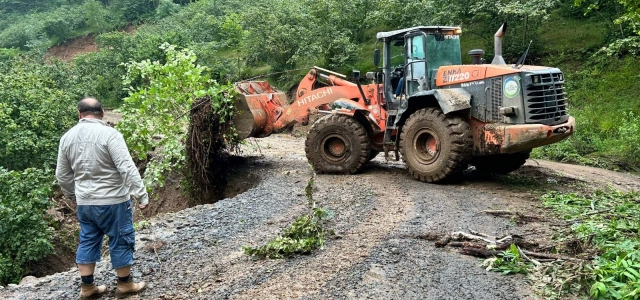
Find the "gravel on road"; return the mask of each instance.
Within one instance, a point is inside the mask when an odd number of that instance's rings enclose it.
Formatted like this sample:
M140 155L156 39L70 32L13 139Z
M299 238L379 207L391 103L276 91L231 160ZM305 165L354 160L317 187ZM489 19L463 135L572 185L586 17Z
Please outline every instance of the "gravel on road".
M526 228L507 219L491 216L480 212L487 209L535 209L535 203L516 193L505 192L503 188L487 187L481 182L438 185L414 181L400 162L385 162L382 155L370 162L359 175L315 175L313 198L334 214L328 225L337 234L326 241L324 248L310 254L275 260L255 260L242 253L242 245L258 246L279 235L296 217L308 212L305 188L313 174L304 155L304 139L283 135L274 136L248 143L234 171L234 175L260 181L245 192L214 204L197 206L174 213L160 215L150 219L147 226L137 230L136 261L133 270L135 278L149 283L148 289L130 299L459 299L536 299L521 275L506 276L480 268L482 260L462 255L451 249L434 247L433 242L419 238L430 233L447 233L469 229L497 236L512 233L527 235ZM21 285L13 285L0 289L0 299L76 299L79 292L80 278L74 267L70 271L39 278L31 278ZM109 292L100 299L115 298L115 276L106 254L97 266L96 279L98 284L108 284Z

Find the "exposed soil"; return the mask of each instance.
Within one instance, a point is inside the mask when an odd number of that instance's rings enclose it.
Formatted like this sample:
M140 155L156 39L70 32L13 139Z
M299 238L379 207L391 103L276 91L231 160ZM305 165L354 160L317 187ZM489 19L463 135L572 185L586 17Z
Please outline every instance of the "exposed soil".
M70 41L65 42L61 44L51 47L48 52L47 57L55 57L63 61L68 61L72 60L77 56L81 54L89 53L97 51L97 46L93 35L90 35L82 37L76 38Z
M530 160L526 166L509 176L484 176L469 170L461 182L445 185L426 184L413 180L401 162L386 162L381 154L356 175L315 175L314 199L335 214L329 225L338 235L326 241L325 248L308 255L276 260L253 260L242 253L241 245L258 246L275 237L298 216L308 212L305 187L312 174L304 153L304 139L287 135L275 135L268 138L251 140L243 147L242 159L235 161L234 168L237 195L213 204L202 205L149 218L149 227L137 231L136 262L133 276L151 283L149 288L134 299L273 299L290 298L315 299L537 299L521 275L505 276L479 268L480 259L461 255L453 248L437 248L423 236L470 229L492 235L516 234L541 244L550 243L540 238L552 230L546 222L519 222L482 213L487 209L502 209L524 212L529 215L545 215L538 199L539 194L547 190L586 188L592 185L606 185L612 177L617 184L633 187L640 183L636 177L587 169L576 169L577 177L570 174L570 166ZM76 269L40 278L29 278L24 284L0 289L0 299L71 299L77 297L80 282ZM109 259L106 255L97 267L96 281L109 285L109 293L100 299L113 299L115 273L109 268Z
M67 62L73 60L77 56L83 54L95 52L98 50L94 35L89 35L80 37L61 43L61 44L50 47L47 54L45 58L55 57L60 60ZM134 33L137 27L131 24L120 30L126 32L130 34Z

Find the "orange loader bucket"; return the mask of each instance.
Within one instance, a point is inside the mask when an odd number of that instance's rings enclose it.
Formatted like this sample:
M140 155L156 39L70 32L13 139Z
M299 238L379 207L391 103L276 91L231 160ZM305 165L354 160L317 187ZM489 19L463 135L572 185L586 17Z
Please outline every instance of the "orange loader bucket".
M282 92L276 90L267 81L251 81L249 82L242 82L234 84L237 95L234 101L236 109L236 113L233 120L238 135L240 139L245 139L251 137L266 137L273 133L275 121L281 117L287 102L286 95Z

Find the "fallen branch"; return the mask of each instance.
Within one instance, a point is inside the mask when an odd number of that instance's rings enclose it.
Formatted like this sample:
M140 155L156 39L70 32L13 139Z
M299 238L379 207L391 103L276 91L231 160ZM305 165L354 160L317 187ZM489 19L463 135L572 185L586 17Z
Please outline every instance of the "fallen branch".
M495 244L502 244L507 242L508 241L512 240L514 238L510 235L509 235L507 236L506 236L500 239L496 240Z
M576 261L584 261L581 259L569 257L553 254L539 253L526 250L522 250L521 252L525 254L533 257L551 259L561 260Z
M469 231L471 234L479 236L493 240L497 240L498 238L490 235L475 231L470 229Z
M451 236L447 234L448 235L443 236L442 238L435 242L435 246L440 248L446 246L451 240Z
M582 216L586 216L598 214L612 211L614 209L605 209L603 210L599 210L586 213L582 214Z
M532 262L535 266L540 266L541 264L540 262L534 259L528 257L520 247L516 245L516 246L518 250L522 256L522 257L528 261Z
M491 215L500 216L505 216L505 215L518 217L519 218L523 220L538 220L540 221L545 219L543 217L528 215L523 214L519 212L515 212L507 210L484 210L481 212L486 213Z
M491 244L495 244L495 241L493 240L488 239L481 236L466 233L462 232L453 232L451 235L453 239L460 240L463 238L465 238L469 240L477 240L486 242Z
M425 234L412 235L407 237L418 239L427 240L429 241L441 239L440 235L434 232L429 232Z
M452 247L474 247L479 248L483 247L487 248L484 245L470 242L450 242L448 245Z
M495 257L499 252L495 250L486 248L487 247L483 247L465 246L467 247L463 247L460 251L461 254L467 255L484 258L488 258Z

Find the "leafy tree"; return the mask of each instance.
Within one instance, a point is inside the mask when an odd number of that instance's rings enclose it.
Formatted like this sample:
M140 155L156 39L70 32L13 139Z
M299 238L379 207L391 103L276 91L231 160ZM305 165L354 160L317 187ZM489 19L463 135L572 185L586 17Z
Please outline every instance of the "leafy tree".
M56 40L63 41L71 37L76 25L67 15L63 14L56 14L46 19L43 24L43 29L49 38L55 38Z
M26 12L33 9L40 8L40 9L49 7L50 5L54 5L59 1L35 0L0 0L0 9L9 12Z
M26 17L21 21L0 32L0 47L7 48L18 48L23 50L27 50L29 49L28 45L30 41L38 39L39 36L43 35L41 22L37 22L31 17Z
M185 159L185 150L186 130L189 124L189 111L196 98L211 97L212 106L223 122L227 122L233 114L233 106L231 98L233 87L229 85L220 85L210 79L205 72L207 68L196 64L196 55L191 50L177 50L175 46L165 43L160 47L166 54L166 62L145 60L138 62L131 62L126 65L127 73L123 84L128 87L129 97L125 98L122 110L124 117L117 125L134 156L141 160L146 160L150 152L155 149L155 154L147 166L144 176L145 184L149 187L162 186L167 172L181 167ZM133 87L131 83L141 80L145 83L138 87ZM154 139L155 136L163 136L160 140Z
M163 19L175 14L180 11L180 5L175 3L170 0L160 0L159 2L158 9L157 7L155 18L159 20Z
M101 2L94 0L86 0L82 6L81 10L86 21L87 26L91 32L102 32L109 29L114 25L110 25L115 22L109 15L109 10L105 8Z
M148 19L155 14L155 10L159 4L159 0L110 0L110 9L122 16L125 21L131 22L135 22L143 20Z
M574 0L575 5L579 7L584 7L585 11L585 14L597 14L602 17L615 27L616 27L611 33L619 34L619 38L626 38L631 34L636 35L640 35L640 1L636 0Z
M309 12L309 8L304 6L301 2L290 2L282 0L268 0L251 8L243 14L244 28L252 28L243 46L247 53L248 65L253 66L264 64L269 64L274 72L282 71L295 68L297 62L313 54L303 49L310 46L306 41L319 37L313 36L310 28L313 19Z

